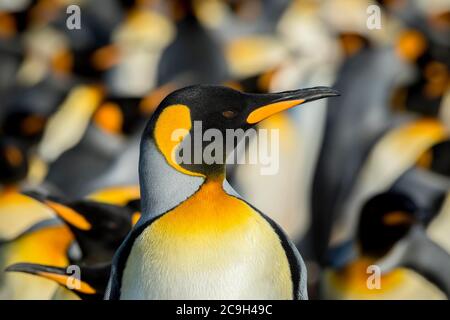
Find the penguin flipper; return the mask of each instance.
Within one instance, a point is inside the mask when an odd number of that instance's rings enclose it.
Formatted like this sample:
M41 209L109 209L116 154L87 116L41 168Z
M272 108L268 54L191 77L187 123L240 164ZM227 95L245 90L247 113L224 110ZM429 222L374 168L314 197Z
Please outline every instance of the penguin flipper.
M270 225L279 238L288 260L291 272L291 276L293 285L293 298L296 300L308 300L307 285L307 270L304 261L295 245L289 238L279 225L274 221L266 215L256 208L244 200L240 198L239 199L244 202L263 217Z
M162 215L159 215L142 224L136 224L136 225L127 236L118 249L115 254L112 261L110 277L106 288L105 293L104 300L120 300L121 289L122 275L126 265L127 260L136 239L142 232Z
M296 246L289 238L278 224L240 196L226 180L224 180L224 189L229 195L234 197L243 202L253 209L256 212L261 215L261 217L267 221L279 238L286 255L290 267L293 286L293 299L298 300L308 300L307 285L307 270L304 262Z
M95 300L102 299L104 294L106 285L108 280L111 266L109 265L100 265L92 267L80 267L78 277L75 270L70 270L70 266L66 268L64 267L57 267L45 265L29 263L18 263L10 266L5 269L6 272L20 272L39 276L54 281L65 288L74 292L82 299L88 299Z
M262 213L260 213L263 218L269 223L278 236L285 251L289 263L293 285L293 296L295 300L308 300L307 285L307 270L304 261L296 247L277 223Z

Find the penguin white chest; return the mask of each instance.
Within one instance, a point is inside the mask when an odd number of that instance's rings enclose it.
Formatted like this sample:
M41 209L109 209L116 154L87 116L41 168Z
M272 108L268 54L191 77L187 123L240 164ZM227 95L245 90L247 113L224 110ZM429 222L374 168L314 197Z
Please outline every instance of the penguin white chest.
M121 299L293 299L293 287L289 264L280 240L267 221L241 200L224 194L219 196L206 186L190 199L154 222L137 237L132 248L123 272L121 288Z

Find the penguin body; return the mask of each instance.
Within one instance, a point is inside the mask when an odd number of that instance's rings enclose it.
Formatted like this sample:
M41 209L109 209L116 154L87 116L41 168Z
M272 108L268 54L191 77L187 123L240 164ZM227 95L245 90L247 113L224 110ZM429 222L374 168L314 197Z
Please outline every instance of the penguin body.
M301 103L338 94L333 90L324 87L269 94L249 94L218 86L192 86L175 91L163 100L148 124L142 138L139 169L142 203L142 217L116 253L113 262L106 298L115 299L306 299L306 269L299 253L277 225L239 197L225 180L225 163L208 163L204 160L192 163L174 161L173 152L185 145L203 148L203 144L189 144L194 136L190 131L195 121L202 121L205 130L216 129L224 133L229 129L247 129L268 116ZM178 140L171 139L173 132L179 129L187 130L186 134Z
M371 288L367 286L367 281L371 274L366 271L377 262L372 260L365 258L360 258L346 266L341 270L337 271L326 270L324 276L324 282L328 284L323 287L323 298L327 299L350 300L418 300L445 300L446 298L442 291L422 276L416 272L405 268L398 268L380 278L381 288Z
M293 272L305 273L302 261L289 261L287 256L294 256L294 251L283 234L281 244L272 222L268 220L242 200L227 194L219 182L206 182L193 196L149 225L136 238L130 252L127 265L123 273L122 299L175 299L288 299L304 297L304 293L297 294L299 273L291 275L291 263ZM208 274L207 281L202 280L204 273ZM141 278L136 276L142 268ZM148 281L140 281L143 276ZM144 252L150 252L150 257ZM284 251L291 250L289 254Z
M322 284L322 297L328 299L444 299L448 296L449 284L444 275L450 263L450 256L438 245L429 239L419 221L420 211L415 202L405 194L391 191L384 193L378 194L366 202L361 211L357 240L358 256L343 266L325 271Z

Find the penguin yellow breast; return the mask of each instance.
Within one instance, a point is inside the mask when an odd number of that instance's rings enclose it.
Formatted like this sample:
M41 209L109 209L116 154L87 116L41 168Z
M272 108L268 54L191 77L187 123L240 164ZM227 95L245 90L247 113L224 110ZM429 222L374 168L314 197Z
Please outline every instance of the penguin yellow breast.
M445 295L434 285L417 273L411 270L403 268L398 268L380 278L379 288L370 288L367 283L370 275L367 271L367 267L375 263L373 259L363 257L351 263L341 270L337 271L333 270L327 270L324 275L325 279L323 288L324 298L328 299L373 300L420 300L424 299L437 300L446 299Z
M50 280L26 274L18 273L7 273L3 272L4 268L15 263L25 262L51 265L60 267L64 267L69 263L66 253L70 245L73 240L73 236L68 227L61 225L43 228L22 236L15 240L0 247L0 299L10 299L14 300L23 299L47 299L51 298L57 287L56 283Z
M219 182L209 181L204 184L197 193L174 209L162 216L143 231L136 239L125 267L122 279L121 299L293 299L293 287L288 259L277 234L263 217L244 202L226 193Z

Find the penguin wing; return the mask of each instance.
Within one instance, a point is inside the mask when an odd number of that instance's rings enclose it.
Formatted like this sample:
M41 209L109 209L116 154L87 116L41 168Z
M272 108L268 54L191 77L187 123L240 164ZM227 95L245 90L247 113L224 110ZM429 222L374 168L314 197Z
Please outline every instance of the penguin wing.
M119 248L114 256L112 263L110 276L107 287L105 293L105 300L120 300L121 289L122 275L126 265L127 260L136 239L141 233L155 221L160 217L164 214L157 216L142 224L135 226L127 236Z
M226 179L224 182L224 190L231 196L235 197L246 204L259 214L267 221L278 236L285 252L289 263L293 285L293 298L299 300L308 300L307 287L307 270L303 260L295 245L293 243L278 224L259 210L242 198L233 188Z
M299 300L308 300L307 285L307 270L304 262L299 252L296 247L277 223L261 212L249 204L252 208L262 216L271 226L278 236L281 242L283 248L285 252L289 263L291 274L292 281L293 285L293 295L294 299Z

